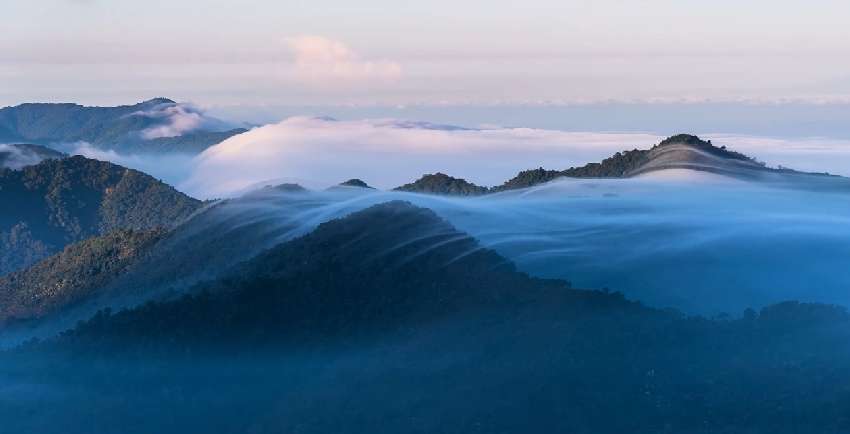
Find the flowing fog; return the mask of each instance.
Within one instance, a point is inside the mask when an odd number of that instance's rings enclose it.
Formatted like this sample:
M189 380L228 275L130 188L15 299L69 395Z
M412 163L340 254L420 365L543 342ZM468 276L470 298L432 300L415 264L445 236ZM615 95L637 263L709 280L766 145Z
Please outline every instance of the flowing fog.
M430 209L516 263L519 268L534 275L565 279L582 288L609 289L654 306L671 307L694 313L715 314L726 312L737 316L744 309L791 299L850 305L850 276L845 272L850 254L850 192L842 178L833 178L836 188L814 191L810 188L788 188L735 180L721 176L685 170L665 170L630 179L562 180L534 188L473 198L457 198L345 188L307 193L280 193L269 190L215 207L217 233L223 222L235 228L261 223L265 234L277 234L276 243L307 232L322 222L382 202L401 199ZM792 180L799 187L806 187L807 176ZM259 249L264 245L255 242L252 248Z
M262 185L278 182L296 182L312 188L324 188L350 178L361 178L378 188L389 189L408 183L426 173L442 172L482 185L499 185L521 170L542 167L559 170L602 160L619 151L650 148L666 135L643 132L584 132L534 128L483 126L473 128L391 119L334 120L330 118L296 116L234 136L208 149L200 155L142 153L128 154L95 148L85 143L54 145L65 152L108 161L143 171L178 187L181 191L202 199L233 197ZM844 164L850 156L850 143L846 140L823 138L786 138L746 136L731 134L707 134L704 138L754 157L770 166L783 166L805 171L850 175ZM190 122L196 117L168 112L169 135L189 131L177 127L198 125L211 126L211 118L204 117L204 124Z
M580 288L607 288L656 306L668 306L699 313L739 313L743 309L788 299L850 304L850 276L844 272L850 252L850 205L846 178L784 176L758 183L667 169L633 179L565 180L532 189L476 198L445 198L394 192L316 192L305 196L265 191L276 198L244 198L218 206L210 219L217 234L250 224L267 225L260 233L278 234L265 240L283 241L313 228L322 221L380 202L401 198L431 209L518 264L520 268L535 275L567 279ZM340 121L326 118L295 117L232 137L193 158L189 156L124 156L79 145L78 152L142 169L199 198L234 197L258 187L287 179L317 190L349 178L360 178L377 187L388 189L411 181L423 174L440 171L484 185L497 185L523 169L535 167L564 168L602 159L621 149L648 148L660 138L651 134L581 133L523 128L467 128L393 120ZM843 142L826 140L785 140L721 135L708 138L776 165L800 163L807 168L824 156L841 161L847 148ZM269 244L259 241L238 254L243 260Z

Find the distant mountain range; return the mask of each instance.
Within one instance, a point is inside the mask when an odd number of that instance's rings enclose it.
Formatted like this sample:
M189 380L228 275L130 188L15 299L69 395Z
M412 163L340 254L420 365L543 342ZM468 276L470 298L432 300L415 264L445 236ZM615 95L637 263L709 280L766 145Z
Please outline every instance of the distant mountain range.
M170 152L197 153L232 136L247 131L243 128L234 128L221 121L208 117L190 106L164 98L155 98L138 104L112 107L90 107L73 104L29 103L0 109L0 143L30 143L52 146L85 142L97 148L134 153Z
M110 163L75 156L67 158L45 160L38 164L17 170L0 170L0 201L6 208L0 215L0 275L22 268L61 250L67 245L93 236L106 234L119 229L148 229L158 227L168 227L188 217L200 207L202 203L143 173Z
M717 146L694 135L680 134L668 138L649 149L619 152L599 162L561 170L549 170L542 168L521 171L513 178L498 186L490 187L478 186L461 178L457 178L440 173L425 175L415 182L398 187L394 190L431 194L463 196L473 196L532 187L561 178L626 178L666 169L687 169L714 173L732 177L754 180L768 180L773 175L803 175L826 176L822 173L805 173L783 168L779 169L770 168L748 156Z

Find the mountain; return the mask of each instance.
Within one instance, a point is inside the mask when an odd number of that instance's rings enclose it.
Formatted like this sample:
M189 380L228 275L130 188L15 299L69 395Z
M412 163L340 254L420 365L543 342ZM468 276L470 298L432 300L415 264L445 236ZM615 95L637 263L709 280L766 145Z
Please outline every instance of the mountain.
M564 177L573 178L623 178L666 169L688 169L711 172L730 176L751 179L759 179L767 174L797 174L801 173L786 169L772 169L743 154L729 150L724 147L718 147L693 135L681 134L667 138L648 150L635 150L620 152L599 162L562 170L549 170L542 168L521 171L513 178L500 185L491 188L475 185L463 179L453 177L440 173L425 175L416 181L396 188L393 190L444 195L472 196L530 187Z
M359 179L350 179L346 181L339 184L339 186L348 187L352 187L372 189L373 187L369 186L366 182Z
M219 279L200 285L181 299L154 302L121 312L103 311L58 337L0 354L4 369L0 414L10 432L294 432L567 432L583 434L637 432L700 433L765 432L846 432L850 425L845 415L850 383L850 316L844 308L788 302L745 313L740 318L712 320L648 308L613 293L572 289L566 282L532 278L427 210L392 201L320 225L312 232L272 248ZM99 415L97 424L84 423Z
M751 158L723 147L716 147L709 141L705 141L696 136L684 134L668 137L648 150L635 150L619 152L599 163L590 163L584 166L571 168L564 170L548 170L541 168L523 171L500 186L494 187L492 191L502 191L529 187L563 177L582 178L617 178L630 177L654 171L669 169L688 169L750 179L757 179L765 174L778 173L798 173L784 169L771 169Z
M143 173L106 162L76 156L68 158L45 160L38 164L17 170L0 170L0 203L11 204L0 216L0 275L22 268L59 251L68 244L119 229L148 229L158 227L169 227L188 217L201 207L202 203Z
M414 182L396 188L393 190L420 193L460 196L474 196L486 194L489 191L487 187L478 186L460 178L455 178L442 173L424 175Z
M239 128L232 128L220 121L208 117L190 106L164 98L155 98L138 104L112 107L90 107L67 103L58 104L42 103L29 103L0 109L0 142L24 142L45 145L66 144L85 141L98 148L127 152L198 152L229 137L245 131Z
M68 155L44 146L29 144L0 144L0 170L5 169L19 169L25 166L36 164L45 159L51 159L62 158Z
M239 263L250 259L263 251L310 230L314 227L310 216L323 208L319 207L321 199L330 200L328 196L316 196L297 184L282 184L277 186L267 186L237 198L226 199L211 203L194 213L191 217L169 230L150 252L114 280L107 282L109 288L102 288L99 292L133 297L146 298L182 293L189 287L200 281L218 278Z
M64 250L25 269L0 276L0 326L11 321L30 320L37 319L62 310L73 304L83 301L93 296L111 280L123 272L156 244L165 234L165 230L156 229L147 231L125 230L118 230L102 236L93 237L67 246Z
M180 341L180 345L198 345L229 338L247 345L251 339L317 338L379 331L405 324L413 324L456 313L499 305L518 306L533 298L563 293L570 287L564 282L535 279L521 273L494 252L480 247L476 240L458 231L431 211L403 202L388 202L321 224L312 232L269 249L213 282L200 284L190 291L194 294L173 302L154 303L138 309L117 313L114 320L121 327L103 326L113 321L102 316L72 333L75 340L90 334L116 336L127 331L136 339L161 339L167 336ZM195 312L185 316L172 314L181 311Z
M367 193L376 191L376 189L370 186L364 181L360 179L350 179L337 185L333 185L325 190L331 192L351 193L355 192L360 193Z

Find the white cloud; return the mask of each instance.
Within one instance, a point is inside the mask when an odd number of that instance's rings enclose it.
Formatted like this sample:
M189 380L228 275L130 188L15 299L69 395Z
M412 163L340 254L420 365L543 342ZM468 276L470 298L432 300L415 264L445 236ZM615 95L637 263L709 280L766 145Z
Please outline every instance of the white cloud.
M131 116L144 116L158 121L158 123L141 131L142 137L147 140L160 138L175 137L201 129L210 130L224 130L231 127L224 122L207 116L199 109L190 104L182 103L162 103L148 110L132 113Z
M411 181L426 173L442 172L483 185L497 185L514 176L520 170L536 168L563 169L601 160L618 151L630 149L647 149L664 137L648 133L573 132L532 128L503 128L461 129L425 123L382 119L348 121L294 116L283 121L254 129L226 140L195 157L187 155L129 155L95 149L83 143L71 144L64 148L67 152L110 161L143 171L177 186L180 190L200 198L228 197L271 182L298 182L310 188L324 188L351 178L360 178L378 188L389 189ZM704 138L757 158L773 166L781 165L800 170L818 172L823 171L848 176L847 162L850 157L850 141L820 138L785 139L724 134L701 134Z
M44 159L35 152L8 144L0 144L0 170L7 168L17 170L23 167L36 164L37 164Z
M379 188L391 188L411 181L426 173L443 172L485 185L499 184L513 176L520 170L542 166L561 169L598 160L620 150L652 146L660 137L650 134L592 133L570 132L524 128L502 128L477 130L444 128L434 125L384 120L338 121L317 118L295 117L238 135L210 148L197 158L191 176L180 186L183 191L202 197L230 196L250 187L274 180L297 180L309 187L322 188L352 178L360 178Z
M172 185L177 185L187 179L193 164L193 156L186 154L149 154L145 155L133 154L121 154L115 151L99 149L86 142L76 142L61 146L69 155L81 155L88 158L111 162L126 167L138 170L151 175Z
M325 82L331 80L394 80L400 78L403 69L398 63L382 60L371 61L362 59L344 43L320 36L304 35L287 39L286 41L294 56L296 77L300 80L307 82Z
M175 137L200 128L203 123L203 118L201 114L197 112L193 112L180 105L171 105L157 109L157 112L150 112L138 113L151 117L162 118L166 118L166 123L158 126L148 128L142 131L142 136L146 139L152 139L168 137Z

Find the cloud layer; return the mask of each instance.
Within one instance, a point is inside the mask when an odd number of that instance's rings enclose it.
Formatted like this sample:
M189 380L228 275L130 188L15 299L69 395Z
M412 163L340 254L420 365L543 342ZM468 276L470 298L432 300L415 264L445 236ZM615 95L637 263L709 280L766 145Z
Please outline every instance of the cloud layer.
M200 198L226 197L240 194L248 189L276 182L297 182L311 188L321 189L351 178L360 178L378 188L389 189L411 181L426 173L443 172L482 185L499 185L521 170L536 168L563 169L601 160L618 151L633 149L646 149L659 142L667 134L600 132L570 132L550 129L486 127L476 129L391 119L340 120L299 116L257 128L223 141L194 158L189 155L131 155L96 149L84 143L65 144L63 151L109 161L146 172ZM794 169L850 176L847 163L850 158L850 141L820 138L787 139L721 134L699 134L719 145L724 145L764 161L771 166L786 166ZM171 122L173 132L181 129L180 122Z
M658 141L659 137L648 134L579 133L521 128L465 129L428 124L381 120L341 121L317 118L295 117L235 136L207 150L197 158L191 176L180 188L199 197L218 197L232 195L251 187L276 180L294 180L313 187L326 187L350 178L361 178L380 188L392 188L411 181L424 174L440 171L486 185L498 184L511 177L519 170L543 166L564 168L600 159L625 148L646 147Z

